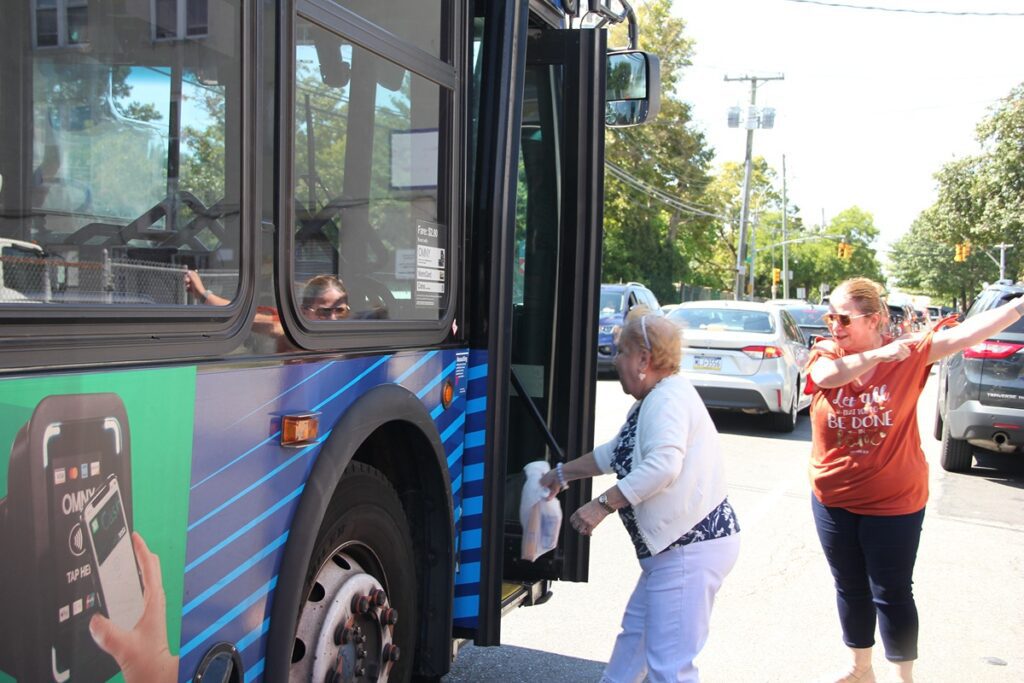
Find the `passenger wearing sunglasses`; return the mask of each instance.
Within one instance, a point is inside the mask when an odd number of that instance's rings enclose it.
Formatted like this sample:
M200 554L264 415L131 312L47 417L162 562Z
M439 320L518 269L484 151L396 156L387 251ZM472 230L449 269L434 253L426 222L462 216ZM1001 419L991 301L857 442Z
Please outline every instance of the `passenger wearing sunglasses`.
M981 341L1019 320L1024 312L1024 297L974 316L958 326L942 328L949 318L925 333L894 338L888 336L888 308L881 298L882 286L864 277L845 281L833 291L825 321L834 337L814 345L808 364L809 379L806 391L813 394L811 406L812 444L810 471L813 494L811 504L818 535L834 578L844 642L851 649L852 665L835 683L875 683L871 656L877 619L887 660L894 662L901 682L913 682L913 662L918 658L918 615L912 591L912 578L928 494L928 473L917 422L917 403L933 363Z
M302 296L302 307L303 315L312 320L338 320L348 318L351 312L346 289L340 279L333 275L320 275L312 278L304 286Z

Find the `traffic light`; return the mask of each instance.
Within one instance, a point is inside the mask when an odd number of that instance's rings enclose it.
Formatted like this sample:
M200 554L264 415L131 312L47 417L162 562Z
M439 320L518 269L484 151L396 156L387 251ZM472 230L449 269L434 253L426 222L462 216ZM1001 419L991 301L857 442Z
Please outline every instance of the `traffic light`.
M955 245L955 249L954 262L962 262L965 260L963 246L960 242Z
M966 260L970 256L971 250L971 244L970 240L964 240L962 247L962 252L963 260Z
M845 252L846 242L840 242L837 248L837 257L841 259L845 257Z
M776 267L772 269L772 283L777 285L780 281L781 277L781 269Z

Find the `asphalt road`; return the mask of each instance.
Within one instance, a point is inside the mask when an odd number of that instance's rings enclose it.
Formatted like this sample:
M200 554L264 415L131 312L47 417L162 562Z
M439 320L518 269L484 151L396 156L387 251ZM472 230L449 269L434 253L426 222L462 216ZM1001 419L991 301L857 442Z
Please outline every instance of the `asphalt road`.
M806 469L810 435L808 418L802 415L794 434L782 436L768 431L759 419L749 416L716 414L730 482L730 498L739 516L743 539L740 560L718 595L709 641L698 661L705 683L809 682L823 680L846 664L846 651L840 639L831 578L812 525ZM970 474L946 474L938 464L938 443L931 436L935 402L934 377L918 405L923 446L931 467L930 495L914 586L921 618L920 656L915 679L925 683L1024 682L1024 457L980 453ZM556 583L552 600L543 605L516 610L502 621L502 647L464 646L445 682L474 683L533 681L597 682L614 640L624 606L639 572L629 539L618 520L610 518L597 529L591 545L590 581L584 584ZM596 440L613 437L631 402L614 381L603 381L599 385ZM879 644L874 655L880 683L892 679ZM612 485L611 476L595 482L595 491Z

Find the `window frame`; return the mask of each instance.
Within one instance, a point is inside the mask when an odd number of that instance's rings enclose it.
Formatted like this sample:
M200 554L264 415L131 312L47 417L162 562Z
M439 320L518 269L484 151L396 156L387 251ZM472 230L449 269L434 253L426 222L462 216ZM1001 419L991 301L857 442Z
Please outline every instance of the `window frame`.
M241 343L248 334L256 308L256 275L260 261L259 246L261 197L259 180L263 165L261 150L253 141L262 119L256 97L262 70L254 37L259 35L262 20L259 12L243 0L238 4L240 126L238 131L240 155L236 159L239 177L238 224L239 228L239 268L238 291L228 306L185 305L5 304L0 305L0 354L4 355L0 372L30 367L67 367L140 361L184 361L227 354ZM33 13L32 44L36 40ZM64 8L65 0L58 0L58 8Z
M157 32L157 25L156 20L158 0L149 0L151 21L151 30L150 37L153 42L163 42L205 37L209 35L209 19L204 33L188 34L188 5L196 0L175 0L175 32L173 36L158 37ZM58 0L63 3L68 0Z
M298 0L282 25L281 44L289 46L281 55L280 115L278 201L279 211L275 272L282 324L287 333L300 347L311 350L357 349L389 347L436 346L451 338L460 339L464 332L452 330L464 300L462 291L463 243L465 215L461 199L465 193L466 99L464 95L466 72L462 67L468 58L468 34L461 30L465 10L460 3L444 0L441 5L443 35L448 36L440 59L414 47L348 9L327 0ZM449 132L447 146L438 152L443 161L438 175L448 178L446 191L439 184L438 207L446 205L449 239L447 249L447 296L444 315L437 320L415 320L409 319L314 321L305 318L293 287L295 267L294 256L295 210L293 192L295 173L295 91L296 81L295 40L296 22L299 17L356 44L362 49L397 64L448 92L439 123Z
M87 48L90 44L86 41L73 43L68 41L68 15L69 3L73 3L69 7L76 9L85 6L88 10L88 0L55 0L54 11L56 15L57 43L53 45L40 45L38 41L38 0L32 0L31 7L31 26L32 48L40 50L77 49Z

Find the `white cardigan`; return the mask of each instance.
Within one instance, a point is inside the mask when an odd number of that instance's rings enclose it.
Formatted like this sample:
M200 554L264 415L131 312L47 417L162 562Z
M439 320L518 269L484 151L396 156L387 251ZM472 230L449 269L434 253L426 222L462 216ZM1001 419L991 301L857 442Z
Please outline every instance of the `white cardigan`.
M725 499L727 492L717 431L701 399L689 381L680 375L673 375L660 380L640 405L631 473L616 483L634 509L639 530L652 555L661 552L704 518ZM617 437L594 449L595 462L602 472L610 473Z

